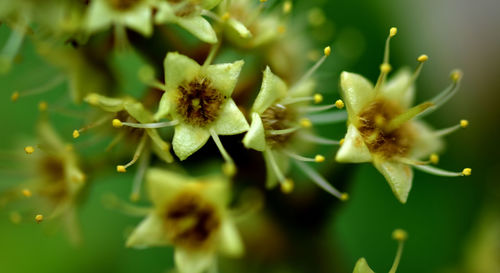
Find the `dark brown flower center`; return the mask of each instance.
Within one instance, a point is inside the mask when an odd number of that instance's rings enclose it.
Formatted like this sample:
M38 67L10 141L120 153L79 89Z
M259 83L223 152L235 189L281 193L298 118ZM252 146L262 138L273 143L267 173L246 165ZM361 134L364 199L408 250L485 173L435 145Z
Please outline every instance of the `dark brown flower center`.
M140 2L143 0L108 0L109 3L114 9L122 11L126 11L131 9Z
M176 16L181 17L187 17L193 14L196 10L199 1L187 0L165 0L168 2L175 5L175 10L174 12Z
M220 218L214 206L205 200L199 194L192 192L185 192L178 195L172 202L168 204L164 215L165 223L165 227L170 238L174 244L189 248L196 249L204 247L217 232L220 226Z
M291 109L283 105L279 104L274 104L265 110L261 115L261 117L266 134L266 143L272 147L276 147L283 146L287 143L294 134L295 133L279 134L271 134L270 131L281 130L288 129L294 126L293 124L296 120L296 116L295 112Z
M202 79L195 79L188 83L178 87L178 96L177 111L183 118L186 123L196 126L203 127L214 121L218 116L222 104L228 98L211 86L210 80L204 78Z
M38 165L39 170L43 183L39 190L39 194L46 197L55 204L62 200L66 198L68 193L68 189L65 180L65 168L63 159L52 155L48 155L41 158Z
M357 126L370 152L388 159L400 156L402 157L407 156L412 146L414 139L413 129L410 124L407 123L394 130L388 131L387 126L392 119L403 113L403 109L391 101L383 100L377 100L364 108L359 116Z

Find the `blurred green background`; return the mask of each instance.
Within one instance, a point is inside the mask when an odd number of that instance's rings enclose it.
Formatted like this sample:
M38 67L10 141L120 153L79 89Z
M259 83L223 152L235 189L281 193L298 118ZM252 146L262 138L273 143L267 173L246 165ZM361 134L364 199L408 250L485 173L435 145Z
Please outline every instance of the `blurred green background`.
M500 272L500 268L488 265L479 255L469 262L472 257L490 244L495 246L485 253L500 260L499 209L500 189L498 171L500 167L498 138L500 121L498 64L500 60L500 2L496 0L467 0L373 1L369 0L333 1L295 1L302 8L293 12L304 12L317 19L318 8L322 9L326 22L318 26L307 26L314 43L320 48L329 43L333 43L333 54L317 75L322 91L328 94L338 94L338 77L342 70L360 73L375 82L389 26L397 26L399 31L391 46L391 63L394 68L416 65L415 57L423 53L430 56L419 79L417 102L432 97L449 83L448 72L457 67L464 71L463 84L460 91L449 103L425 119L436 128L448 127L464 117L470 121L469 127L446 138L448 150L441 157L440 166L451 171L471 167L474 175L466 178L440 178L417 172L407 205L399 204L381 175L369 164L358 166L346 185L352 199L328 214L329 219L322 229L312 234L307 230L296 232L291 245L306 254L297 261L283 260L274 263L242 260L248 266L245 271L234 262L221 262L221 272L309 272L298 264L317 260L320 255L324 264L314 269L323 272L351 272L358 257L365 257L376 272L388 271L396 251L396 244L390 237L392 230L399 227L408 230L409 237L398 272ZM0 272L165 272L172 267L172 248L137 250L124 248L126 233L141 220L102 207L102 195L111 192L127 197L133 172L118 176L111 172L99 176L91 189L88 200L81 209L81 227L85 240L79 248L72 246L58 227L39 225L27 220L17 225L9 221L9 211L0 210ZM10 101L11 92L42 84L54 72L36 54L29 41L23 45L20 60L8 75L0 76L0 118L1 124L0 147L2 151L10 151L19 146L19 136L32 137L38 115L37 105L41 97L31 97L15 104ZM83 124L74 119L55 117L59 132L66 132L66 140L71 141L71 131ZM5 189L5 182L16 173L7 168L8 153L0 153L0 189ZM497 234L482 247L473 248L472 243L480 241L477 236L489 232ZM42 98L48 101L56 101L66 90L60 87ZM9 33L8 27L0 25L0 44L4 45ZM132 58L126 60L129 68L139 61ZM126 90L134 90L140 83L129 83ZM337 177L328 177L334 184ZM317 249L307 249L312 246L322 246ZM486 223L484 230L479 223Z

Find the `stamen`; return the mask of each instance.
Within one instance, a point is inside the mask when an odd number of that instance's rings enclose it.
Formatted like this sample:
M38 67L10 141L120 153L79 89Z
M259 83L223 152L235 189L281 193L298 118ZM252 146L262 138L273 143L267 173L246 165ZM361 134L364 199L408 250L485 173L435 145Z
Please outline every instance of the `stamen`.
M119 199L114 195L111 194L103 196L102 201L103 204L106 208L111 209L117 210L125 214L132 216L144 216L150 213L152 209L148 208L144 208L131 205Z
M439 155L435 154L431 154L430 157L429 161L433 164L435 165L439 163Z
M324 162L325 158L321 155L317 155L313 158L306 157L296 154L295 153L285 149L280 152L282 152L286 155L296 160L306 162L318 162L316 163Z
M145 65L140 68L138 72L138 76L141 82L151 87L161 90L165 90L165 84L161 83L160 81L156 79L154 70L151 66L147 65Z
M397 162L398 161L402 163L414 166L415 165L426 165L432 162L430 161L423 161L407 158L397 158Z
M114 119L112 122L113 127L118 128L125 126L136 128L152 129L157 128L161 128L174 126L178 124L179 123L177 120L171 121L152 123L140 123L122 122L118 119Z
M292 127L294 128L290 128L278 130L269 130L265 132L271 135L283 135L292 133L299 129L299 127Z
M285 99L279 104L284 105L288 105L298 103L313 101L313 102L318 103L322 102L323 98L324 97L320 94L315 94L312 96L289 98L291 99Z
M201 11L201 15L207 16L208 17L218 22L218 23L222 23L226 21L230 18L230 16L229 12L224 13L221 17L215 13L209 10L203 9Z
M150 159L149 152L148 152L140 159L138 169L134 177L133 182L132 191L130 196L130 200L133 202L137 202L140 198L140 194L142 183L146 169L148 168Z
M321 137L311 134L305 133L301 133L299 136L299 137L312 143L330 145L339 145L340 143L340 141L330 139Z
M343 109L345 105L343 101L340 99L339 99L335 102L335 106L339 109Z
M312 122L307 118L303 118L299 120L300 127L301 125L304 128L311 128L312 126Z
M294 189L294 184L293 180L287 178L286 180L281 183L280 182L280 187L281 191L285 194L287 194L291 193Z
M26 31L26 27L21 26L19 30L13 30L10 35L5 46L3 48L0 54L0 73L4 73L8 71L13 61L20 49L24 39Z
M397 28L393 27L390 30L389 35L386 40L384 54L383 62L380 67L380 74L374 89L377 92L383 84L384 83L388 73L392 70L392 68L389 63L390 47L390 42L391 38L395 36L397 33Z
M114 27L114 37L115 47L119 50L126 50L126 49L131 47L128 38L125 25L120 24L115 24Z
M223 170L224 174L230 177L234 175L236 172L236 167L233 160L232 159L225 149L216 132L212 129L210 129L210 132L211 136L219 150L221 154L226 162L223 166Z
M37 214L35 217L35 221L38 223L42 222L44 218L45 217L41 214Z
M290 1L285 1L283 5L283 13L285 14L289 14L291 12L292 8L292 2Z
M336 123L343 122L347 121L347 112L343 110L342 111L338 111L325 113L309 115L309 118L312 123L317 125L322 124L331 124Z
M39 86L32 89L25 90L21 91L16 91L12 93L11 100L15 103L19 98L24 97L36 95L45 93L52 90L56 87L63 83L65 79L64 75L59 75Z
M148 138L147 137L147 133L144 133L135 152L133 157L131 161L124 165L118 165L116 168L118 173L119 172L126 172L126 169L134 164L138 160L141 155L143 151Z
M429 59L427 55L423 54L417 58L417 60L419 63L412 76L409 82L407 87L414 83L419 76L425 62Z
M211 64L215 56L221 45L221 40L219 39L217 43L213 44L210 49L209 53L203 64L203 67L206 67Z
M390 132L395 130L408 121L419 115L419 114L423 112L430 107L434 106L435 105L431 102L425 102L421 104L420 104L409 109L405 112L392 119L388 124L385 129L386 132Z
M452 126L448 128L442 129L434 132L434 135L441 137L448 135L462 128L466 128L468 125L468 121L466 120L461 120L459 124Z
M433 112L443 105L455 95L459 88L461 79L462 77L462 72L459 70L454 70L451 74L452 83L443 91L441 92L432 99L431 98L430 102L434 103L434 107L431 108L424 112L419 115L421 117L425 116Z
M466 168L461 172L451 172L427 165L411 165L415 168L427 173L439 176L450 177L468 176L471 175L471 170L470 168Z
M331 194L343 201L347 200L348 196L340 192L335 188L329 184L326 180L307 164L301 161L298 161L294 160L295 164L314 182L320 187Z
M25 153L29 155L33 153L35 150L33 146L26 146L24 149Z
M318 112L322 112L336 107L335 103L330 105L314 106L303 107L298 109L300 112L311 113Z
M278 165L273 155L271 150L268 148L266 148L266 149L263 153L269 162L274 173L277 179L282 185L286 183L290 183L291 180L286 178L285 177ZM283 187L288 187L286 186L280 186Z
M105 123L110 120L113 116L114 115L107 115L93 123L90 124L79 129L75 129L72 134L73 138L78 138L82 132L84 132L95 127L97 127Z
M408 235L407 235L406 231L405 231L401 229L397 229L395 230L394 230L392 235L393 239L397 240L398 242L398 247L395 259L394 260L393 264L389 272L390 273L395 273L397 269L400 262L403 250L405 240L406 240Z
M28 189L23 189L21 192L23 196L27 197L28 198L32 196L32 192Z
M316 64L311 67L293 86L290 90L289 92L292 92L294 88L300 85L300 83L301 83L310 78L315 71L321 66L326 59L331 53L331 48L332 47L328 46L324 48L324 54L316 63Z
M45 101L40 101L38 105L39 111L43 112L47 110L48 106L47 102Z

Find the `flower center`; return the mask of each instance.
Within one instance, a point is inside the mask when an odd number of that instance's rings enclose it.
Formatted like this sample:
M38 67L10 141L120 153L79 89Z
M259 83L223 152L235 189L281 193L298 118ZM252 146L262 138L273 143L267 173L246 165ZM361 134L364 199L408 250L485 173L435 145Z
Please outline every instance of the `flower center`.
M43 180L43 185L40 189L40 195L47 197L50 200L55 203L57 203L65 198L67 195L68 190L65 183L65 169L63 160L61 158L54 156L44 156L40 161L38 166Z
M365 107L358 118L357 128L360 132L365 142L371 153L376 154L385 158L388 159L399 156L403 157L408 154L414 141L413 130L410 124L406 123L399 127L393 130L386 130L391 120L403 113L403 109L391 101L383 100L378 100Z
M296 120L296 116L294 112L289 108L283 105L279 104L274 104L265 110L261 115L261 117L266 134L266 141L269 146L274 147L284 146L288 141L294 134L293 132L285 134L271 134L267 132L277 130L282 130L287 129L293 127L292 123Z
M227 97L223 95L213 87L208 79L202 78L204 79L195 79L187 84L181 85L178 88L179 92L178 97L177 111L183 118L186 123L197 126L203 127L211 123L218 117L221 106Z
M142 1L143 0L108 0L109 4L115 9L117 10L124 11L128 10L132 8L138 3Z
M196 10L197 5L199 1L187 0L189 1L177 0L165 0L168 2L174 5L175 5L175 15L179 17L185 17L189 16L195 12Z
M170 238L174 244L189 248L198 249L206 245L218 230L220 226L220 218L214 206L205 200L198 194L191 192L185 192L178 195L167 207L165 215L165 227Z

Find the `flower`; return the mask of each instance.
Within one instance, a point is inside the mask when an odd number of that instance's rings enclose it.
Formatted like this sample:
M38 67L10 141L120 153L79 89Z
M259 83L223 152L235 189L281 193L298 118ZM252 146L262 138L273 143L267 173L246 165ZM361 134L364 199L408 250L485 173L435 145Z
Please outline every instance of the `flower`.
M149 169L146 175L150 198L154 206L148 215L136 228L129 237L126 244L129 247L144 247L173 245L175 249L174 259L180 273L195 273L202 272L214 264L217 252L235 257L243 255L244 250L243 245L234 223L231 219L227 206L230 200L229 181L223 176L219 175L195 178L160 169Z
M87 11L86 22L86 28L88 32L92 33L103 30L114 24L121 35L125 35L124 31L124 27L128 27L140 33L145 36L150 36L153 30L152 23L152 0L92 0Z
M156 119L166 117L176 123L174 136L172 141L174 153L183 161L203 146L211 136L214 140L226 161L226 166L233 166L233 162L219 140L218 135L234 135L247 131L249 126L245 118L231 97L242 66L244 62L240 61L230 63L211 65L206 64L201 66L193 60L178 53L168 53L165 59L165 92L161 99L158 111L155 115Z
M155 23L159 24L164 23L173 23L177 24L188 31L202 41L209 43L216 43L218 40L215 32L210 23L206 19L202 17L202 11L206 11L212 9L219 4L221 0L158 0L154 3L157 10L155 17Z
M420 64L414 74L404 69L397 73L393 78L386 82L386 77L391 69L388 60L390 38L396 34L396 28L392 28L386 43L384 62L381 66L381 73L375 87L366 79L360 75L347 72L342 72L340 77L342 93L348 113L348 127L344 142L336 156L337 162L351 162L355 163L370 162L384 175L394 193L400 202L405 203L412 184L413 172L411 166L433 174L445 176L459 176L471 174L468 168L461 172L448 172L427 165L437 158L426 163L418 160L427 158L440 150L443 145L441 137L452 132L462 126L455 126L439 131L434 131L426 124L416 119L428 114L442 105L457 91L461 74L457 71L452 73L452 83L449 88L431 100L410 108L413 103L415 90L414 83L424 63L428 58L425 54L417 58Z
M401 257L403 249L404 243L408 237L407 232L401 229L397 229L393 231L392 236L394 240L398 241L398 248L397 253L392 266L389 272L390 273L395 273L398 267ZM365 258L360 258L356 263L353 273L374 273L374 272L369 266Z
M289 171L291 160L317 184L325 190L342 199L346 199L347 195L341 193L333 187L313 169L303 162L324 162L325 157L317 154L314 158L302 157L295 152L304 146L304 141L326 144L339 144L337 142L317 137L306 132L312 125L311 121L304 115L308 113L327 110L336 107L335 104L313 107L306 105L311 101L318 103L324 98L319 94L311 95L316 83L308 78L312 73L325 59L330 54L331 50L329 46L325 50L325 55L304 77L291 87L289 89L284 81L274 74L268 66L264 72L263 80L260 91L251 109L251 126L243 140L244 146L262 152L266 163L267 175L266 185L269 189L280 183L282 192L288 193L293 190L293 181L284 175Z

